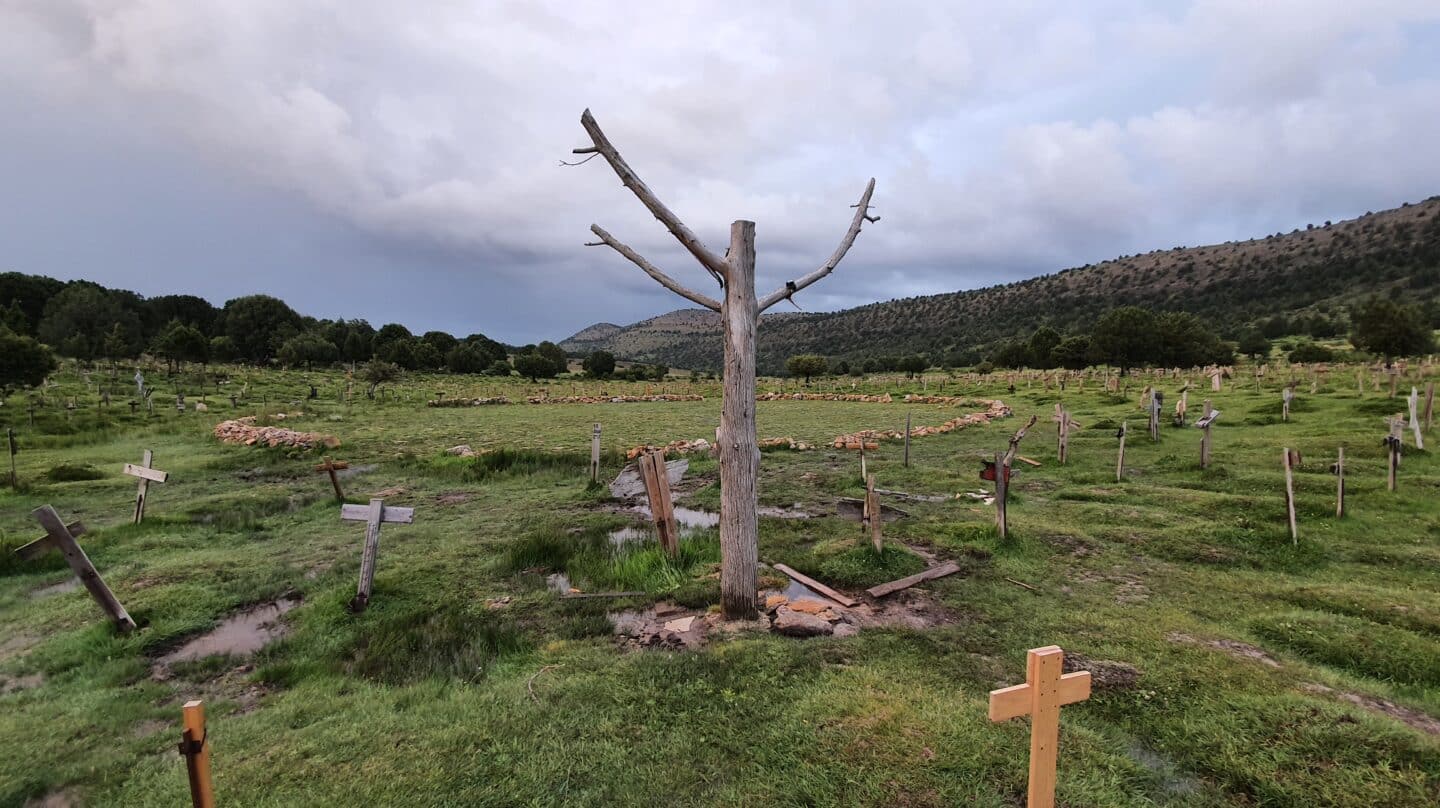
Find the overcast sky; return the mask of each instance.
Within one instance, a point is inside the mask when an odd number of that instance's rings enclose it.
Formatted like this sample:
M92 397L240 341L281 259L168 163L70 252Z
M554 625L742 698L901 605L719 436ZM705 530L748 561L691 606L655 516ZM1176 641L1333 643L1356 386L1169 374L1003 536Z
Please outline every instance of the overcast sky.
M713 293L713 282L598 160L573 168L557 164L588 141L577 119L587 106L638 173L712 247L723 250L732 219L756 220L761 293L823 262L843 233L866 179L875 176L877 214L836 274L796 298L808 311L987 285L1149 249L1243 239L1440 194L1440 1L1428 0L1217 0L1210 2L809 2L372 2L357 0L0 0L0 269L88 279L150 295L193 292L218 303L241 294L268 292L317 317L349 316L521 342L561 338L595 321L630 322L684 305L608 248L584 248L594 221L698 289Z

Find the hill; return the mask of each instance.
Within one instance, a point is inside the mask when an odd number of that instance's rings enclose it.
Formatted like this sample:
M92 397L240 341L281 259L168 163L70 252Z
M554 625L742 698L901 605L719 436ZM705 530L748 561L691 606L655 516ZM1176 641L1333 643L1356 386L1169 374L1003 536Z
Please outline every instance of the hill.
M1300 317L1343 331L1347 305L1371 293L1402 295L1411 301L1432 302L1440 291L1440 199L1439 195L1421 203L1245 241L1195 247L1178 247L1118 258L1021 281L974 290L893 300L830 313L784 313L763 316L757 338L760 370L778 372L787 356L810 352L849 360L923 352L936 361L945 356L982 353L1001 340L1026 335L1044 323L1063 331L1085 326L1107 309L1123 305L1194 312L1229 337L1245 326L1279 315L1291 320ZM718 369L721 363L719 315L699 309L684 309L616 329L609 324L594 325L561 342L561 347L576 354L604 348L621 358L682 368Z

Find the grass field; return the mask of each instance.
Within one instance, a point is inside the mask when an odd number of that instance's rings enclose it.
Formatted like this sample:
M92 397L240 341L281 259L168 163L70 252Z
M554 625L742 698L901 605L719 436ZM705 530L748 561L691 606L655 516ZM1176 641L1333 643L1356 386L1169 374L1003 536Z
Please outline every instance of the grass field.
M98 806L177 806L189 799L179 741L179 704L204 697L220 805L527 805L1023 805L1029 733L1024 719L993 725L985 718L988 690L1023 681L1026 649L1046 645L1139 669L1138 681L1103 688L1063 713L1058 797L1065 806L1432 806L1440 802L1440 736L1423 726L1440 718L1440 463L1407 443L1397 493L1385 490L1384 418L1404 409L1403 400L1356 392L1354 373L1338 373L1314 396L1302 385L1289 422L1281 422L1279 383L1190 394L1192 418L1208 395L1219 410L1211 469L1198 469L1198 430L1164 426L1160 443L1149 441L1134 379L1126 396L993 382L980 388L932 373L926 392L1003 398L1017 417L914 441L909 469L895 440L867 458L882 488L943 496L979 489L978 468L1032 412L1042 417L1020 448L1041 466L1019 466L1010 504L1011 537L997 540L992 509L971 498L893 503L911 515L884 526L890 549L876 557L855 523L835 516L835 499L863 494L856 454L827 448L835 434L938 423L982 406L779 401L758 403L759 435L819 443L817 451L763 454L760 502L814 513L809 519L761 518L761 554L852 592L923 568L919 551L961 561L965 572L923 585L943 619L924 629L865 629L857 637L797 640L748 629L687 652L618 649L605 611L665 600L700 608L718 601L715 531L691 539L673 563L649 545L612 551L606 533L636 522L586 482L591 424L603 423L607 479L632 445L712 436L719 409L717 383L672 382L666 389L707 394L705 402L425 408L426 398L503 393L520 400L544 385L413 376L381 400L341 403L342 374L231 370L230 382L208 390L209 413L125 407L122 369L114 406L100 410L91 387L69 366L30 426L24 396L6 398L0 420L17 429L20 488L0 495L0 806L46 798ZM282 425L338 436L336 455L365 470L343 481L352 502L384 490L387 504L416 507L415 524L385 526L371 608L350 615L364 526L342 521L315 452L222 445L210 433L224 417L301 411ZM142 630L119 636L55 554L23 563L10 551L41 534L29 511L45 503L88 526L83 546ZM250 659L211 658L162 666L158 658L240 610L289 595L302 601L282 619L291 631ZM128 525L136 480L119 472L149 447L171 480L152 486L145 524ZM716 462L694 456L677 504L712 509L719 505ZM1292 543L1285 523L1281 447L1303 453L1296 479L1300 541ZM622 602L559 599L542 576L560 570L583 589L646 591ZM1062 400L1080 424L1066 466L1057 465L1051 411ZM1350 514L1337 520L1330 463L1345 445ZM550 383L549 393L644 392L645 384ZM860 392L920 392L920 381L862 380ZM1127 477L1115 481L1116 427L1128 418ZM492 453L468 460L443 453L461 442ZM1173 402L1179 381L1160 383ZM227 397L247 386L238 409Z

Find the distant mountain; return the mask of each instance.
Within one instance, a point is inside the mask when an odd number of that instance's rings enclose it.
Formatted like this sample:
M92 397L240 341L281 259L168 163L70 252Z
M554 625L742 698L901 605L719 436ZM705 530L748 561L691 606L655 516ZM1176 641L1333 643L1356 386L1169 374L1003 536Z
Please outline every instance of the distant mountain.
M882 302L832 313L788 313L764 315L758 333L758 359L761 372L777 372L790 354L816 353L835 359L857 360L885 355L928 354L935 360L954 352L985 351L1001 340L1027 335L1043 323L1061 330L1083 330L1105 310L1124 305L1193 312L1227 335L1274 315L1317 317L1344 325L1347 305L1369 294L1393 294L1415 302L1432 303L1440 292L1440 201L1439 197L1333 224L1328 222L1252 240L1199 247L1176 247L1069 269L1028 280L974 290ZM689 369L716 370L723 359L719 315L700 309L683 309L623 327L602 322L559 343L569 353L609 350L619 358Z

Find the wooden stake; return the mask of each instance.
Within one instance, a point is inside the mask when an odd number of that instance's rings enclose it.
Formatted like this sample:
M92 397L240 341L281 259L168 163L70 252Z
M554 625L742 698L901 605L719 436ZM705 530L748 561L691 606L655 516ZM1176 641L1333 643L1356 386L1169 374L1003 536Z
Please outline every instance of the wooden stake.
M368 505L342 505L341 516L342 520L366 522L366 531L357 594L349 604L351 611L357 613L366 610L372 593L382 523L387 522L408 524L413 522L414 508L386 507L382 499L372 498Z
M1116 471L1116 478L1117 482L1123 481L1125 462L1125 443L1128 432L1128 421L1124 421L1119 431L1119 442Z
M142 463L138 466L126 463L122 472L127 475L138 477L139 481L133 516L133 524L140 524L143 520L149 482L165 483L169 473L153 469L152 464L153 452L147 448L143 453Z
M1298 545L1298 534L1294 496L1293 483L1292 457L1290 449L1286 448L1283 451L1283 465L1285 477L1285 486L1286 504L1289 528L1293 543Z
M601 437L602 431L601 424L597 422L593 425L591 446L590 477L592 483L598 483L598 479L600 463Z
M1339 447L1336 466L1337 482L1337 499L1336 518L1342 518L1345 514L1345 502L1346 490L1345 485L1344 446Z
M1426 384L1425 403L1422 416L1424 423L1424 428L1427 432L1432 428L1433 422L1433 408L1435 389L1435 385L1433 381Z
M875 475L869 475L866 479L866 496L862 522L867 524L871 535L871 539L874 550L878 555L882 550L882 518L880 502L875 489Z
M1294 396L1294 392L1292 387L1287 387L1282 390L1282 421L1287 422L1289 417L1291 402Z
M1408 402L1409 421L1413 436L1415 447L1419 450L1424 450L1424 445L1421 424L1418 412L1419 397L1419 393L1418 389L1412 386L1412 390L1408 398Z
M995 456L995 498L998 538L1005 539L1008 534L1006 503L1008 488L1007 479L1009 467L1002 453L997 452Z
M206 726L203 700L191 700L183 705L183 727L180 753L185 758L193 808L214 808L215 804L210 768L210 748Z
M904 442L904 459L903 463L904 467L908 468L910 464L910 453L911 423L912 413L907 410L907 415Z
M1025 684L990 691L989 718L993 723L1027 715L1031 716L1031 737L1027 799L1028 808L1054 808L1060 707L1089 699L1091 688L1091 674L1087 671L1063 674L1063 650L1056 645L1029 650L1027 657L1027 675Z
M72 571L87 589L100 607L122 633L133 630L136 624L106 584L75 538L85 532L84 526L78 522L66 525L50 505L44 505L31 512L46 531L47 535L17 549L16 554L23 559L33 558L51 549L59 550L65 558Z
M13 428L7 428L7 439L8 451L10 462L10 484L13 489L18 489L18 478L16 468L16 457L18 450Z
M1387 489L1394 492L1397 488L1397 480L1401 454L1401 416L1397 415L1391 421L1391 429L1385 440L1388 451L1387 478Z
M652 520L655 525L661 548L672 558L678 556L678 524L674 515L668 479L668 473L663 450L652 450L641 454L637 460L646 489Z
M1218 410L1214 410L1210 400L1204 400L1203 405L1205 412L1201 419L1196 422L1195 427L1202 429L1202 437L1200 451L1200 466L1202 470L1208 468L1211 461L1212 453L1211 427L1220 414Z

